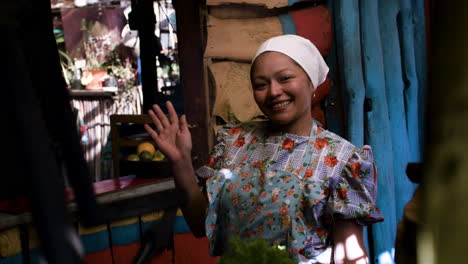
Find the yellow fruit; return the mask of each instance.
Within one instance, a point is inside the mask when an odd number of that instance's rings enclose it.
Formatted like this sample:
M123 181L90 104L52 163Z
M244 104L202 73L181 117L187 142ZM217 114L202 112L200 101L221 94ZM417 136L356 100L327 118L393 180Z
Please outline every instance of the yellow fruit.
M148 151L142 151L139 156L140 160L145 161L151 161L153 159L153 155Z
M140 159L138 155L136 154L130 154L127 158L127 160L132 161L139 161Z
M158 150L157 150L154 155L153 160L154 161L160 161L164 160L165 157L163 153Z
M137 154L140 155L143 151L147 151L148 152L153 156L155 152L156 151L154 146L151 142L147 141L140 143L137 147Z

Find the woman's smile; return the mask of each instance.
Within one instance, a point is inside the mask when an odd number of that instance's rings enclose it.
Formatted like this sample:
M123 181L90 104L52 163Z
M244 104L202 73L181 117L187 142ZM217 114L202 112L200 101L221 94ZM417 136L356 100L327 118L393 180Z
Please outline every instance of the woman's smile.
M287 107L287 106L291 104L293 100L283 100L285 101L275 102L270 104L270 108L274 111L277 112L285 110Z

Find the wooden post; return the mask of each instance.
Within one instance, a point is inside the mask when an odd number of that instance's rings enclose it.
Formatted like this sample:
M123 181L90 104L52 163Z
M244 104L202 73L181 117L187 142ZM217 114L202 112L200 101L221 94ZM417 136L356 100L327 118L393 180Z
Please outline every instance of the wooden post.
M359 5L357 0L341 0L336 2L335 21L336 19L336 36L340 41L341 45L338 51L340 60L339 62L342 70L341 74L344 84L343 88L344 94L343 98L346 116L345 121L347 130L346 137L349 141L358 146L364 145L364 124L363 115L365 90L364 89L363 76L362 71L359 20Z
M393 151L395 192L399 196L395 196L396 204L396 221L401 220L405 205L411 198L415 189L414 185L408 178L406 174L406 168L409 161L410 160L408 134L406 122L406 118L404 98L404 86L402 73L401 54L401 47L399 41L399 31L397 25L397 15L400 10L399 3L395 1L380 0L379 3L379 20L385 76L385 90L387 97L387 102L389 109L389 117L391 125L392 147Z
M147 112L151 107L153 103L155 93L157 89L157 79L155 46L154 42L155 36L155 26L156 20L152 0L142 0L138 1L133 1L138 3L135 6L136 11L132 11L133 14L132 19L138 20L137 25L140 42L141 75L143 98L143 113Z
M401 50L402 73L405 81L404 84L404 100L406 108L406 120L408 133L409 151L409 158L411 162L420 162L421 160L420 139L419 138L420 134L418 110L419 110L419 101L418 94L420 88L416 71L415 52L414 37L414 32L415 26L413 22L413 12L414 10L410 0L400 0L400 10L398 18L398 22Z
M178 0L173 2L176 13L178 44L178 52L180 67L181 82L183 93L185 114L187 114L187 120L191 126L191 130L193 142L193 151L197 158L194 162L194 166L198 167L208 161L209 154L209 143L212 137L212 131L209 120L210 120L208 93L204 77L205 73L203 61L205 42L202 29L203 27L202 23L204 16L201 11L202 5L201 0L184 1Z
M377 204L385 218L385 222L377 223L371 226L371 233L373 241L373 249L372 255L377 257L384 252L390 252L394 246L397 222L395 216L395 189L392 146L391 135L391 130L388 112L388 106L385 91L385 76L379 25L378 6L378 2L374 0L361 0L360 10L361 28L361 38L366 96L368 101L365 114L366 124L366 143L372 146L375 160L377 165L378 173L378 187ZM374 256L372 263L378 263Z

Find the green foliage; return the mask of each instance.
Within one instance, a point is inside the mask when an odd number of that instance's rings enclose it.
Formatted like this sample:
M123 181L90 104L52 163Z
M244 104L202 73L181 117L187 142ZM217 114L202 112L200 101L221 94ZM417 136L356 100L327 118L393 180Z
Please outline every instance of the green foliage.
M293 259L284 247L276 245L271 246L267 240L263 239L257 239L250 242L243 242L239 237L234 237L229 240L230 252L225 254L219 259L218 264L291 264L296 264L297 260Z

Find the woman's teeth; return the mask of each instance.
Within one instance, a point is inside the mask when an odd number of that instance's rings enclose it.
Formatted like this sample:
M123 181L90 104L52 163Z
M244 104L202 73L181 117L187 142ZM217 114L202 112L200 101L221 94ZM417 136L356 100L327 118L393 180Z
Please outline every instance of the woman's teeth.
M292 102L289 100L287 101L286 101L279 103L273 105L272 107L273 109L282 107L287 105Z

